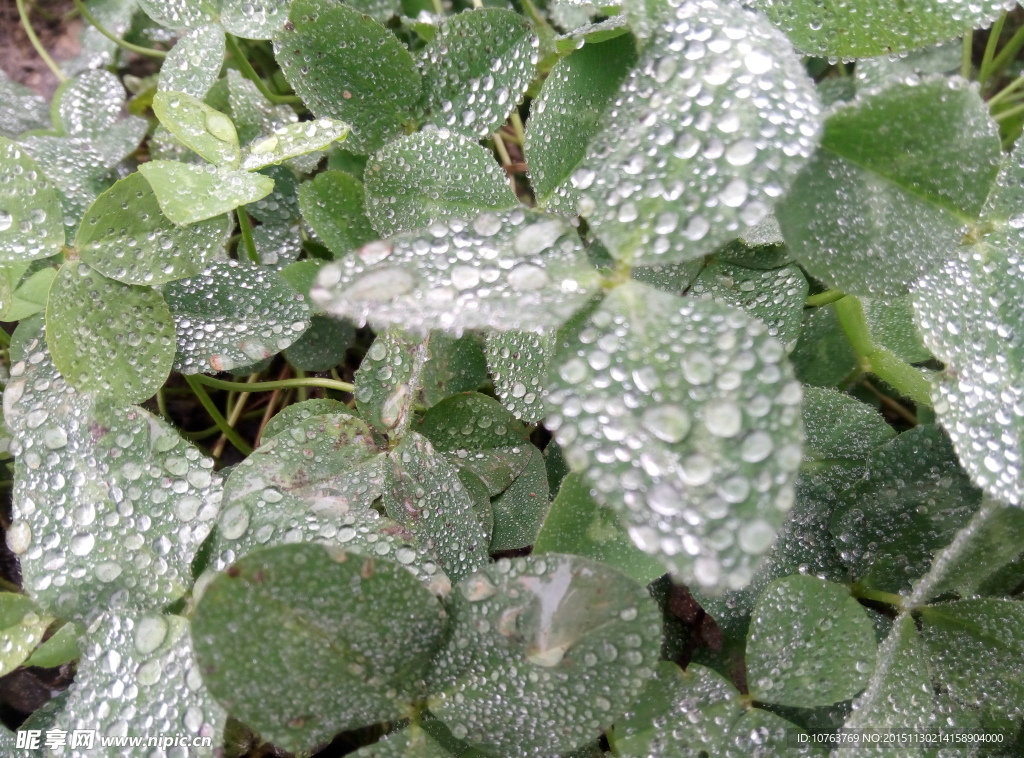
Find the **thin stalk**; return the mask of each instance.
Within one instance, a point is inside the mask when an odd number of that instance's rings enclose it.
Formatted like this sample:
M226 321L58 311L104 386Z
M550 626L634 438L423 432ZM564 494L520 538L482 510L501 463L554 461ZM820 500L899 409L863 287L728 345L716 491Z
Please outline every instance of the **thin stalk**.
M237 425L242 415L246 403L251 395L249 392L241 392L238 395L227 419L227 423L233 428ZM218 458L222 455L224 447L227 442L227 438L223 434L212 449L213 457ZM259 373L252 373L247 380L248 385L254 383L259 377Z
M962 41L962 51L961 76L966 79L970 78L972 70L973 44L973 30L968 30L965 34Z
M436 14L440 16L444 15L444 11L441 0L432 0L433 7Z
M851 589L851 594L856 598L883 603L892 606L898 610L902 610L904 606L905 598L901 595L884 591L871 589L855 583Z
M168 413L165 390L162 386L157 392L156 396L157 402L158 412L165 420L170 421L170 417Z
M47 66L54 74L60 82L68 81L68 77L63 72L57 64L50 56L37 36L32 26L23 0L15 0L18 10L21 23L34 49Z
M1000 112L993 115L993 119L998 122L1001 122L1018 115L1024 112L1024 104L1021 104Z
M302 99L294 95L279 95L271 91L252 66L242 50L237 40L233 35L227 34L226 38L228 47L242 74L252 82L266 99L274 104L302 105Z
M244 441L241 436L226 420L208 394L200 378L206 378L201 375L184 375L185 379L211 418L224 435L238 451L247 456L253 452L253 448ZM240 386L245 386L242 382Z
M862 371L873 374L889 385L902 396L912 400L915 404L931 407L931 383L920 371L903 361L885 347L874 345L861 303L857 297L848 296L834 302L834 308L842 328L859 359Z
M185 377L215 389L238 390L253 392L270 391L281 389L301 388L315 387L334 390L340 392L353 393L355 388L352 384L319 377L307 377L249 383L228 381L217 379L201 374Z
M993 57L998 44L1002 29L1007 17L1007 12L1004 12L996 21L991 28L979 70L978 81L984 87L988 79L992 64Z
M518 142L521 146L525 146L525 130L521 119L517 110L513 110L510 116L510 120Z
M82 0L73 0L77 8L85 19L103 35L123 49L142 55L157 58L166 58L167 53L163 51L136 45L126 41L116 35L105 27L89 10Z
M833 303L845 297L847 294L837 290L828 290L808 297L805 301L805 307L818 307Z
M242 240L248 257L250 261L256 264L262 263L256 248L251 225L246 208L244 205L236 209L236 214L240 230Z
M533 21L537 28L539 34L542 39L549 39L555 37L555 31L539 12L534 4L531 0L521 0L522 7Z
M512 162L500 131L496 131L493 135L493 139L495 147L502 165L506 169L510 166Z
M1015 59L1018 54L1024 46L1024 25L1016 30L1013 35L992 62L989 73L989 77L993 79L998 77L1010 62Z
M1008 98L1012 95L1024 85L1024 75L1016 79L990 98L987 102L990 108L994 105Z
M9 348L11 343L10 342L10 335L4 330L0 328L0 345L4 348Z
M297 389L298 399L299 402L305 402L308 398L308 390L306 385L296 385ZM296 368L294 370L297 379L305 379L306 377L305 372Z
M918 418L900 403L879 390L872 384L866 380L862 380L861 385L875 396L881 404L895 413L901 418L912 426L917 426L919 422Z
M274 415L276 406L283 393L283 390L275 390L271 395L260 422L255 440L256 448L261 444L262 435L265 428Z

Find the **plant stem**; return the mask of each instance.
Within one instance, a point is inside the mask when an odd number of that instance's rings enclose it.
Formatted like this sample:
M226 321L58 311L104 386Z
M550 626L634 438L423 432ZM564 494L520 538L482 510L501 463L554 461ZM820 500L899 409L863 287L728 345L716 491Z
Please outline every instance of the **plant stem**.
M994 105L1011 96L1024 85L1024 75L1016 79L990 98L987 102L990 108Z
M851 594L856 598L884 603L892 606L899 610L903 609L905 600L903 596L898 594L867 588L855 583L851 589Z
M436 14L440 16L444 16L444 11L441 0L432 0L433 6Z
M902 396L912 400L915 404L931 407L931 383L920 371L903 361L885 347L874 345L861 302L856 297L848 296L834 302L833 306L842 328L858 357L863 372L871 373L889 385Z
M185 374L185 379L206 411L225 437L235 446L238 451L247 456L253 452L253 448L246 443L235 429L230 426L208 394L200 379L201 375L190 376ZM247 385L239 383L243 387Z
M227 421L228 425L234 428L242 416L245 405L251 394L248 392L241 392L237 397L235 402L228 416ZM227 439L223 434L213 448L213 457L218 458L222 455ZM253 373L247 379L247 384L252 384L259 378L259 373Z
M896 400L883 393L871 383L866 380L862 379L860 385L877 397L880 403L895 413L912 426L917 426L919 422L916 416Z
M969 79L972 71L973 43L973 30L968 30L964 35L962 41L962 51L961 76L966 79Z
M340 392L353 393L355 388L353 384L317 377L306 377L281 380L248 383L220 380L201 374L196 374L185 378L217 389L238 390L253 392L271 391L281 389L309 387L315 387L334 390Z
M1024 46L1024 26L1018 28L1012 37L993 60L989 73L989 77L994 79L999 76L1009 63L1014 60Z
M85 20L87 21L103 35L123 49L142 55L158 58L165 58L168 54L163 51L136 45L126 41L116 35L110 31L95 17L82 0L72 0Z
M993 115L993 119L998 122L1003 121L1020 114L1024 111L1024 104L1021 104L1000 112Z
M4 330L0 328L0 347L6 348L10 348L10 335Z
M542 40L554 38L555 34L554 30L538 11L532 0L521 0L521 4L523 8L533 21L537 28L538 33Z
M170 422L171 420L168 412L166 400L166 394L164 389L162 386L157 392L156 396L157 402L158 412L166 421Z
M247 211L244 205L236 209L236 213L243 243L248 257L250 261L256 264L262 263L256 248L251 225Z
M827 290L825 291L808 297L805 301L805 307L818 307L833 303L845 297L846 294L838 290Z
M252 82L266 99L274 104L301 105L303 101L300 97L293 95L279 95L272 92L263 80L259 76L243 52L236 38L228 33L226 37L228 47L242 74Z
M68 77L63 72L57 64L50 56L37 36L32 26L23 0L16 0L16 3L21 23L31 44L40 57L60 82L68 81Z
M525 132L523 123L517 110L514 109L509 117L517 139L520 146L525 146Z
M983 58L979 70L978 80L983 89L988 79L992 66L992 62L1002 29L1007 17L1007 12L1004 12L992 26L983 55Z

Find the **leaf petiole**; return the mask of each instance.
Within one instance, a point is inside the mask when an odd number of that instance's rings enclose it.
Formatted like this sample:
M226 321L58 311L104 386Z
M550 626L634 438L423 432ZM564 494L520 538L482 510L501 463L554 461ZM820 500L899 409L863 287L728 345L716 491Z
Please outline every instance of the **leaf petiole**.
M21 23L31 44L36 51L47 66L52 71L59 81L63 82L68 80L68 78L49 54L44 47L35 32L31 24L28 13L23 0L16 0L16 3Z
M128 51L147 56L157 58L166 58L167 54L165 51L140 46L126 41L119 37L109 30L95 17L82 0L73 0L77 8L85 20L89 22L97 31L120 47Z
M301 98L295 95L280 95L273 93L252 66L242 50L236 38L228 33L226 37L228 47L242 74L253 83L264 97L273 104L301 105L303 102Z
M253 452L253 448L244 441L241 436L227 421L210 397L198 375L193 376L185 375L185 379L202 405L221 432L242 454L248 456ZM237 383L242 387L248 386L243 383Z
M216 389L237 390L252 392L256 392L305 387L315 387L349 393L354 392L354 384L316 377L308 377L260 382L235 382L217 379L201 374L185 377Z

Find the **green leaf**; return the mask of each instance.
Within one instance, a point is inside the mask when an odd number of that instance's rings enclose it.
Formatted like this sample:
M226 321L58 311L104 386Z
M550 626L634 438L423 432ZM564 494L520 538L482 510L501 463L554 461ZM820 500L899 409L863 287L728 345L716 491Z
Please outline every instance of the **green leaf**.
M554 333L549 332L538 334L527 332L507 331L488 333L485 344L487 367L493 379L495 392L506 408L524 423L538 423L544 416L543 399L546 395L548 366L555 349Z
M307 544L279 546L246 557L212 582L201 598L193 622L193 642L208 687L227 710L278 746L291 751L309 750L343 730L402 718L422 692L420 681L445 630L445 611L431 593L397 563Z
M304 220L312 227L317 236L336 257L341 257L350 251L379 238L366 214L364 186L360 181L343 171L326 171L300 186L298 198Z
M274 181L263 175L208 166L191 165L174 161L157 160L142 164L138 169L151 185L164 215L176 224L189 225L224 214L242 205L255 202L267 196L274 189Z
M623 82L600 131L568 183L559 188L574 205L615 258L645 265L694 259L708 253L763 220L817 146L819 108L814 88L784 37L762 18L754 17L735 3L713 0L698 7L687 3L666 10L667 15L641 53L638 63ZM722 44L708 45L711 37L722 39ZM743 29L732 39L732 29Z
M810 0L755 0L753 5L766 13L775 24L785 31L796 47L805 53L822 57L857 58L893 54L944 41L976 28L985 27L1005 10L1005 4L999 0L982 0L978 2L963 0L917 0L912 3L897 3L890 0L861 0L856 4L823 4Z
M423 106L428 122L460 132L471 138L484 138L504 123L519 101L534 76L539 44L531 25L522 15L504 8L479 8L462 12L444 19L422 54L424 100Z
M842 328L832 304L808 310L804 317L802 330L790 357L795 373L804 384L822 387L838 386L858 371L858 358Z
M153 190L142 173L134 173L116 183L95 201L86 214L76 236L75 246L81 259L103 275L128 284L158 284L198 274L216 253L223 250L230 231L226 217L210 219L191 226L177 226L166 219L161 211Z
M577 334L565 343L554 365L546 424L562 447L569 467L580 474L599 504L614 509L637 545L660 559L685 582L713 593L746 586L793 502L793 486L800 461L800 390L784 360L784 347L759 323L730 306L688 298L679 298L632 282L615 288ZM699 321L700 330L684 327Z
M255 84L233 69L228 69L227 76L229 101L232 118L242 144L247 144L262 134L269 134L279 127L299 122L294 109L286 105L273 105L260 93Z
M960 246L964 225L975 223L996 173L1000 151L997 129L977 91L962 81L933 78L917 84L906 84L862 93L856 100L832 111L826 122L822 148L802 173L777 211L778 219L793 254L813 276L846 293L874 296L900 296L915 279L954 255Z
M13 139L27 131L45 129L50 126L50 114L47 102L29 88L9 79L5 73L0 73L0 136Z
M262 438L266 440L291 428L297 426L303 421L314 416L343 414L356 415L343 401L321 398L294 403L286 407L272 417L263 430Z
M284 350L284 356L291 365L301 371L314 372L326 372L342 363L348 350L355 342L356 330L350 322L314 314L310 319L310 326L297 340Z
M214 568L221 569L257 549L296 542L316 542L345 549L350 552L388 558L402 565L436 591L450 589L451 581L438 567L432 554L417 542L412 531L381 515L372 508L384 491L386 461L367 426L343 406L340 411L329 404L335 401L310 401L300 404L300 410L280 415L277 425L265 429L261 446L230 472L224 487L224 505L212 550Z
M63 214L59 197L42 173L36 162L15 143L0 136L0 260L5 262L24 261L48 257L59 252L64 243Z
M364 747L352 753L352 758L451 758L452 754L417 726L410 726L397 732L393 732L375 744Z
M81 655L79 644L79 638L82 630L73 621L64 624L48 639L40 644L32 653L25 662L25 666L36 666L42 668L55 668L78 659Z
M17 460L11 525L7 531L7 544L19 557L26 588L44 608L65 619L84 616L98 607L161 608L182 596L192 581L190 563L209 532L219 507L220 487L211 459L203 457L197 448L183 440L174 428L139 407L108 403L70 388L46 354L40 336L29 336L4 393L6 423L22 451Z
M196 277L173 282L166 286L163 293L172 314L177 335L177 352L174 358L174 369L185 374L225 371L265 359L290 346L309 326L309 306L276 272L233 260L215 261Z
M510 188L507 177L490 152L463 136L445 130L417 133L392 141L370 158L365 168L366 211L373 226L382 237L424 228L449 219L471 220L485 210L500 211L516 207L519 201Z
M13 294L10 307L3 315L4 320L12 322L20 321L44 310L46 305L49 289L57 273L57 269L47 266L30 275L19 284Z
M435 659L431 679L430 711L448 726L455 737L487 750L508 755L548 755L581 747L622 716L635 703L645 681L654 675L660 644L660 613L644 588L611 568L579 556L548 554L500 562L462 580L450 599L451 631L445 646Z
M715 260L704 268L691 286L689 293L698 297L734 306L743 310L766 325L769 334L783 343L788 352L794 348L801 330L803 310L809 287L806 279L799 268L794 265L768 270L757 270Z
M697 664L690 664L684 672L675 664L667 661L659 664L657 677L647 685L635 710L615 726L615 750L624 758L644 758L655 755L669 757L713 755L717 758L773 758L780 755L792 756L822 755L815 748L795 745L788 738L790 732L803 732L793 724L765 710L745 707L740 694L733 685L713 670Z
M5 676L26 661L36 646L42 639L44 633L53 619L40 611L27 596L5 592L0 594L0 676Z
M422 383L424 400L428 406L432 406L453 395L477 390L487 379L486 359L479 341L475 336L453 337L443 332L435 332L430 335L429 350L429 358L424 368Z
M400 439L412 420L412 410L421 386L424 368L428 357L428 340L420 339L397 330L392 330L378 335L367 352L355 376L355 399L361 415L374 427L380 431Z
M100 137L119 120L125 98L125 90L118 77L110 72L101 69L86 72L63 83L54 95L52 107L54 111L54 123L68 136L78 136L93 139Z
M894 440L896 432L876 409L848 395L829 389L804 387L803 416L807 435L804 445L804 459L809 462L828 462L834 460L865 461L880 447ZM929 448L937 443L933 431L926 432ZM916 432L909 440L921 435Z
M1010 600L988 599L969 599L929 606L921 610L921 633L929 653L929 668L934 671L937 679L945 685L952 700L960 705L1000 712L1016 719L1024 696L1024 680L1020 663L1024 650L1024 637L1020 634L1024 624L1024 604Z
M948 592L955 592L964 597L977 594L982 584L997 571L1019 556L1024 539L1024 510L986 497L969 523L961 529L944 549L936 553L929 572L916 583L910 597L904 604L908 607L915 607Z
M877 344L885 347L900 359L908 363L920 363L930 360L932 356L924 344L915 324L912 301L910 295L884 300L864 297L860 298L872 340Z
M533 546L533 554L554 553L570 553L587 557L613 567L640 584L648 584L665 573L665 568L660 561L637 548L609 509L598 506L577 474L571 474L563 481Z
M481 483L483 502L490 501L493 523L490 545L491 552L518 549L533 544L549 506L549 494L545 464L540 451L528 442L529 432L492 398L476 393L465 393L446 398L426 412L416 430L428 438L464 476L469 475Z
M345 139L350 130L347 124L324 118L313 121L305 121L276 128L272 134L255 140L243 153L242 169L253 170L280 163L296 157L327 148L333 142Z
M272 38L283 29L287 21L290 0L260 0L259 6L255 6L248 0L219 0L220 20L227 32L246 39L265 40Z
M956 39L912 51L908 54L897 57L889 55L859 61L853 72L857 90L887 86L905 81L909 77L925 77L932 74L954 75L961 72L963 50L960 41ZM841 77L838 79L849 79L849 77Z
M1024 147L1019 145L1005 161L982 214L982 223L992 233L916 283L912 296L917 322L926 346L946 366L932 390L937 418L949 433L961 462L975 483L990 496L1018 506L1024 501L1024 479L1021 475L1020 457L1024 448L1024 428L1018 412L1024 356L1014 336L1019 330L1024 276L1019 269L1019 254L1023 244L1020 183L1024 174Z
M214 758L222 738L228 716L212 697L197 666L189 636L189 621L179 616L144 613L104 612L90 624L83 641L82 656L76 671L75 686L71 688L65 706L56 716L52 727L70 734L77 730L98 730L100 735L143 736L157 724L172 725L176 735L192 738L208 737L214 747L192 747L189 752L197 758Z
M587 44L561 61L553 68L545 81L539 97L533 103L527 125L525 149L534 191L539 204L558 207L565 198L554 194L557 188L564 185L586 154L587 146L604 124L605 115L624 78L637 59L633 36L624 35L602 44ZM574 203L567 203L570 213L575 207Z
M936 426L923 425L906 432L874 451L866 460L867 472L863 480L844 494L832 519L831 528L853 577L867 587L896 593L908 591L912 583L927 572L932 563L934 554L947 545L978 509L982 496L959 467L950 441Z
M879 648L876 666L864 692L856 702L854 709L844 725L845 729L869 729L884 730L925 729L933 724L933 685L926 661L926 652L913 617L907 613L897 618L889 635ZM886 749L879 746L872 749L875 755L886 756Z
M575 229L564 220L521 209L500 213L483 213L470 223L452 220L423 231L364 246L356 253L323 268L311 293L311 300L329 313L348 317L361 324L369 320L376 326L396 325L415 331L438 329L459 333L466 329L539 330L566 320L587 301L599 285L599 276L588 264ZM452 265L450 252L455 245L474 251L473 257Z
M144 12L153 20L159 24L176 30L189 29L205 24L214 23L215 19L207 7L205 0L138 0L139 4Z
M441 455L435 451L429 440L411 431L391 451L385 471L385 487L383 503L387 515L406 527L429 549L436 555L441 566L454 582L488 564L488 540L474 511L472 498L460 481L457 470Z
M181 37L170 51L160 70L158 88L160 92L180 92L201 100L205 97L217 79L225 56L225 41L224 30L220 26L212 24L198 27Z
M207 105L197 98L185 93L160 91L153 97L153 110L162 125L172 132L176 138L208 161L223 168L234 169L239 167L241 156L238 137L233 123L227 115Z
M391 32L353 8L326 0L296 0L291 5L290 22L274 40L277 60L290 84L317 117L334 119L349 124L353 130L346 142L347 149L359 152L371 152L378 149L390 138L399 134L405 124L412 122L412 111L421 98L421 78L412 56Z
M170 312L161 295L150 288L124 284L105 277L83 263L69 261L60 270L51 287L46 309L47 341L55 363L63 376L78 390L94 391L115 397L124 402L140 402L152 396L164 383L169 375L174 354L175 329Z
M870 619L845 587L810 576L797 575L784 578L770 584L759 599L753 613L747 641L746 662L750 695L757 701L804 707L827 705L851 698L863 689L872 674L876 652L875 636Z

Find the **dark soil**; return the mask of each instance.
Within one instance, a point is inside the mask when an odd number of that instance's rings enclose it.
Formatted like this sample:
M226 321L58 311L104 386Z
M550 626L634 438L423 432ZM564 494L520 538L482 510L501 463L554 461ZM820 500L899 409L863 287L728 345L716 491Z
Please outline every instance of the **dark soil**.
M58 84L58 80L34 50L20 22L15 0L0 0L0 67L10 79L28 86L47 99L51 97ZM80 50L79 37L82 21L73 13L75 5L70 0L26 0L34 30L49 54L58 62L75 57Z

